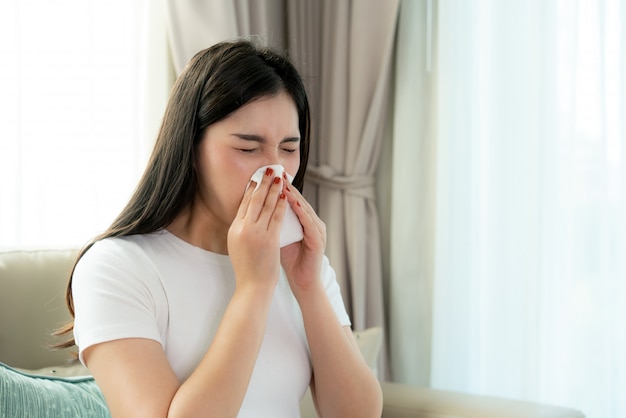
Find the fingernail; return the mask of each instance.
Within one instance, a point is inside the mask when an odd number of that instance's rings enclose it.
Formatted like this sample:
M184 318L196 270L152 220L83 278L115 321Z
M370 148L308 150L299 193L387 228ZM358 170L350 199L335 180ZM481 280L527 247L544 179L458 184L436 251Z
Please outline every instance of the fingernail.
M290 188L286 185L284 186L287 192L291 192Z
M296 205L299 207L301 207L301 205L299 201L296 201Z
M279 184L280 182L281 181L279 177L275 177L273 180L274 185L275 184Z
M281 193L279 197L279 198L284 200L285 198L286 200L286 197L284 193Z
M269 176L273 175L274 170L270 167L268 167L265 172L266 177L267 176Z

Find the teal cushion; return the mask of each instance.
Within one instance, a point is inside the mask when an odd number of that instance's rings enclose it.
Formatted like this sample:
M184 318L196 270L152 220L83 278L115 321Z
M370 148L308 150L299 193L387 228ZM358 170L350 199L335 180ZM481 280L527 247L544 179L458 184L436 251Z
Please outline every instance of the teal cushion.
M104 397L91 376L61 378L36 375L18 371L0 362L0 417L13 417L96 418L106 418L110 416Z

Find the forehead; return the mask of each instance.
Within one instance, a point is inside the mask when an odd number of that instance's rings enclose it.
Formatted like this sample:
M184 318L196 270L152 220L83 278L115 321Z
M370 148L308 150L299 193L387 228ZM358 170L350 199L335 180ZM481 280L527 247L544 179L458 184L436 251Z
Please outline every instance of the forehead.
M261 97L249 102L232 113L223 121L230 125L236 124L243 127L247 126L264 125L273 125L285 128L298 129L298 114L296 105L292 98L285 92L281 92L275 95Z
M298 113L295 103L287 93L279 93L271 96L263 96L248 103L238 109L225 118L208 126L204 131L202 138L213 137L220 137L225 140L234 138L251 137L262 138L268 141L283 141L287 138L300 138Z

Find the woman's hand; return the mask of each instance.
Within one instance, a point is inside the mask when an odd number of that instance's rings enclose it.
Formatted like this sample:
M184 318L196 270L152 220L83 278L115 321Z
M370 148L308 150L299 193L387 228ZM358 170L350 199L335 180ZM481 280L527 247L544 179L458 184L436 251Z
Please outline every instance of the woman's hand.
M287 181L283 179L286 185L284 191L287 200L296 214L303 228L304 240L283 247L280 252L280 259L296 298L311 288L311 286L321 285L320 279L322 259L324 254L326 242L326 227L310 205L295 187L289 185Z
M235 272L238 285L249 283L256 284L266 284L273 287L278 280L280 268L279 234L287 204L285 195L281 192L283 179L274 176L274 171L270 168L265 173L259 187L255 192L255 182L251 183L245 193L236 216L228 232L228 250Z
M319 416L360 417L380 417L382 412L382 393L377 379L361 355L351 330L349 326L342 326L323 286L321 275L322 260L326 242L326 227L308 203L294 187L285 186L287 199L303 226L304 238L301 242L291 244L281 249L281 261L288 278L292 290L301 308L313 369L311 389Z

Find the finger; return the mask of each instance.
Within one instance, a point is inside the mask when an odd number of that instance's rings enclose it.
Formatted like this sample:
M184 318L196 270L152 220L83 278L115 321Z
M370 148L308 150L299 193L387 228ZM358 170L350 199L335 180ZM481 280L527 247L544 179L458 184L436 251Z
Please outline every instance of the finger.
M269 223L268 228L269 231L279 233L281 228L284 217L288 204L286 196L284 193L281 193L278 198L278 202L276 204Z
M285 192L287 199L303 227L305 234L309 231L310 232L316 231L320 235L325 236L325 226L313 208L299 192L296 188L287 186L285 186Z
M266 196L262 211L259 215L259 221L263 222L264 221L269 223L276 209L279 200L279 196L282 194L282 190L283 186L282 181L280 177L274 177L271 184Z
M253 221L257 221L262 211L266 201L268 192L272 185L274 177L274 170L268 167L264 174L260 184L256 190L253 190L247 215L250 216Z
M241 219L245 217L249 206L252 195L253 194L257 184L255 181L250 181L245 191L237 213L237 217Z
M317 215L312 207L308 202L302 195L297 188L294 187L286 181L286 177L284 177L285 184L284 188L286 192L287 197L290 204L299 206L310 216L317 218Z

